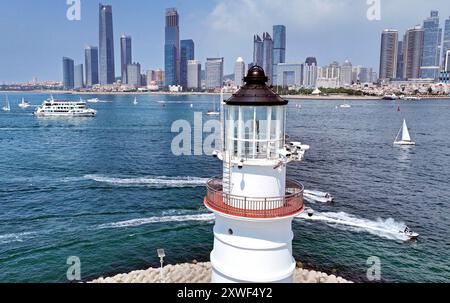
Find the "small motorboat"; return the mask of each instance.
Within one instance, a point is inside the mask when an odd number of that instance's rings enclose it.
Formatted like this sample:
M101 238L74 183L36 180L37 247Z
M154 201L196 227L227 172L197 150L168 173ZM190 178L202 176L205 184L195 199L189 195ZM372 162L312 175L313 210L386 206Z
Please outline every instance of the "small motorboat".
M136 97L135 96L133 104L136 105L138 105L138 101Z
M25 109L29 107L30 107L30 103L27 102L27 100L26 102L24 98L22 98L22 102L20 104L19 102L19 106L21 109Z
M403 234L411 240L416 240L418 239L420 235L418 233L411 231L407 226L406 229L404 231L400 231L401 234Z
M307 200L311 200L315 202L326 203L330 203L334 201L334 197L329 193L322 192L318 191L305 190L304 192L304 196Z
M88 99L87 102L90 103L99 103L100 100L97 98L91 98L93 99Z
M348 109L346 108L351 108L351 105L349 104L344 104L339 106L341 107L339 108Z

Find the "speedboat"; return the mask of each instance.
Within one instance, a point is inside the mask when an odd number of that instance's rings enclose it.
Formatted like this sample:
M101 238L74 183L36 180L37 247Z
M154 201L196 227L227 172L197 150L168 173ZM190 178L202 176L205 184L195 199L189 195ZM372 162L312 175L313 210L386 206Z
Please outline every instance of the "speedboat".
M408 229L407 227L405 231L400 231L401 234L403 234L411 240L417 240L419 238L420 234L417 233L410 230L409 231L409 227Z
M305 190L304 193L304 197L308 200L312 200L315 202L326 203L330 203L334 201L334 197L329 193L322 192L318 191Z
M30 103L27 102L27 100L26 102L24 98L22 98L22 101L19 105L20 108L25 109L29 107L30 107Z
M98 103L100 100L97 98L91 98L93 99L88 99L87 102L90 103Z

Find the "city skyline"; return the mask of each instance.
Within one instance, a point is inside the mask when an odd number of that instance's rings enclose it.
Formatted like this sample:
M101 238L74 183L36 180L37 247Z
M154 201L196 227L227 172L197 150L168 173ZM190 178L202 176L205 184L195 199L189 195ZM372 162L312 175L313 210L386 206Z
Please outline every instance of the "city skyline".
M250 40L255 32L272 32L272 25L277 24L286 24L288 34L286 62L300 62L309 56L316 56L322 65L335 61L344 62L347 58L357 65L369 66L376 69L379 64L379 42L375 39L384 28L397 28L403 36L404 31L415 24L420 24L428 17L431 10L439 10L441 19L440 27L444 27L443 20L450 16L450 11L445 5L445 1L431 1L424 3L409 1L408 7L404 8L410 12L399 19L392 16L402 5L383 4L381 21L370 21L366 19L367 4L363 1L352 7L361 11L360 16L352 17L342 9L350 5L348 0L340 1L341 5L336 14L328 23L336 21L332 29L323 25L319 26L313 21L305 26L306 19L300 24L293 22L294 12L281 17L278 12L269 17L268 12L259 13L256 9L250 10L254 16L267 15L267 20L258 20L254 25L247 27L243 24L241 33L233 32L232 21L241 18L239 13L233 16L225 8L234 9L238 3L218 0L208 3L194 1L188 5L180 1L170 1L170 3L154 3L150 17L145 22L133 20L126 15L131 14L141 16L139 10L127 7L123 1L113 0L104 3L113 5L114 37L120 37L124 32L133 37L134 54L141 64L143 70L164 68L164 33L163 14L166 8L172 6L177 7L180 14L181 37L194 39L197 47L196 61L206 62L207 57L225 57L225 74L233 73L235 58L242 57L247 62L251 62L253 49ZM30 1L19 0L9 8L10 14L0 21L6 25L7 32L5 40L9 42L0 51L4 55L19 56L25 64L17 68L9 68L11 60L1 59L3 67L0 72L0 82L26 82L37 76L40 80L61 80L60 57L65 56L73 58L75 62L84 62L83 45L98 46L98 2L82 2L82 21L67 21L66 16L67 5L63 2L56 4L47 0L38 5ZM49 15L53 13L59 28L54 30L53 39L32 37L23 35L12 38L11 33L18 33L36 25L36 21ZM23 19L30 21L15 29L5 23L11 16L23 6L34 8L20 13L27 14L33 11L35 15ZM320 15L327 16L332 5L320 0L315 8L307 1L293 1L285 6L296 6L301 2L312 15L318 14L318 8L322 8ZM115 74L120 75L120 55L118 38L114 42L116 67ZM35 52L25 52L20 46L16 54L12 54L12 49L17 45L26 45L32 42ZM350 33L365 40L355 45L342 37ZM360 23L360 31L356 33L349 30L355 20ZM261 0L260 8L270 8L270 4ZM38 29L45 30L46 26L39 24ZM329 52L329 44L333 46L334 52ZM255 1L247 1L246 7ZM143 25L151 29L145 32ZM223 33L234 33L223 37ZM147 3L142 3L142 7L147 7ZM225 23L227 18L231 24ZM207 23L210 27L203 27ZM202 25L202 30L197 29ZM334 35L329 35L332 30Z

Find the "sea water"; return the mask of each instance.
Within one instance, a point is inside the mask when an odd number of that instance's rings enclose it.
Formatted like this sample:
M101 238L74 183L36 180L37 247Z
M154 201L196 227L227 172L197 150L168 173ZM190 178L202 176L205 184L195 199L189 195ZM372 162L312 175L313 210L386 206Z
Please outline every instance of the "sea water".
M212 118L205 115L218 101L218 96L138 96L139 105L133 105L134 96L119 95L81 96L85 99L98 97L102 102L89 105L98 111L97 118L65 119L36 118L32 115L33 107L23 111L17 106L23 97L33 105L41 105L47 94L9 94L12 109L11 113L0 113L0 282L66 282L67 259L72 256L80 258L82 279L86 280L159 265L156 249L165 248L167 255L166 262L208 261L213 242L212 232L214 217L203 205L206 180L221 173L221 162L210 156L174 156L170 149L175 134L171 132L172 122L181 119L193 122L194 112L204 112L204 122ZM397 112L398 103L390 101L351 101L352 109L342 109L338 106L348 101L290 101L287 130L292 140L312 145L304 162L289 165L288 176L303 183L307 189L328 192L335 196L335 203L329 204L307 202L316 212L312 218L303 215L294 220L293 255L307 267L334 273L358 282L367 281L368 259L377 256L381 263L382 281L407 282L450 282L450 212L449 208L450 178L450 101L400 102L401 112ZM418 146L406 148L392 146L404 118L408 120L412 138ZM408 226L422 236L414 243L399 232ZM54 97L79 100L79 96L63 95Z

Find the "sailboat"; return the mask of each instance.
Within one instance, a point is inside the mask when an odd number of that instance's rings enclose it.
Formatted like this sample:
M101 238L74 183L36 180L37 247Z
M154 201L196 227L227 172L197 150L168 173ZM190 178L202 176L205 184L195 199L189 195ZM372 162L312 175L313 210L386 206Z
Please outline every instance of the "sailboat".
M24 100L26 99L22 98L22 102L20 104L19 102L19 106L21 109L25 109L29 107L30 107L30 103Z
M2 108L2 110L6 112L10 112L11 108L10 110L10 105L7 94L6 96L6 99L5 104Z
M412 141L411 140L411 139L408 128L406 122L406 120L404 120L403 123L403 125L398 134L395 140L394 145L398 145L400 146L404 145L407 146L416 145L416 143ZM401 133L402 135L401 140L399 140L400 134Z
M221 113L216 110L216 102L214 99L214 107L213 111L208 111L207 115L210 116L219 116L220 114Z

